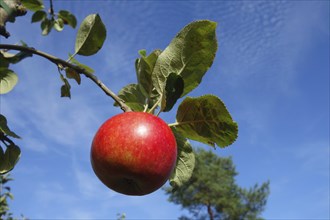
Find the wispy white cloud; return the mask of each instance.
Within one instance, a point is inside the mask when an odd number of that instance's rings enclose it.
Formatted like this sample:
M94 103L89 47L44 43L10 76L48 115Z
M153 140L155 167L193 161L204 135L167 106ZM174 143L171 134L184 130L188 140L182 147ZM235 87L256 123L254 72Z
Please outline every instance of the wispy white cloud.
M32 65L24 65L16 71L20 73L21 82L9 96L1 98L2 107L1 107L3 114L7 115L9 122L13 128L13 130L18 129L26 144L37 145L37 140L47 139L61 145L75 147L82 147L78 144L85 143L89 146L92 135L95 131L96 127L100 125L102 118L98 114L105 111L104 108L96 111L91 96L103 96L102 93L97 94L100 88L96 87L90 91L91 97L81 91L77 92L77 87L72 88L72 99L60 98L60 89L61 83L59 79L55 68L45 74L43 70L53 66L47 63L36 67ZM38 148L44 150L46 145L40 143ZM35 74L33 78L26 76L33 73ZM31 138L24 139L25 135L33 136ZM19 99L14 98L19 96ZM47 74L47 76L42 75Z
M304 4L300 2L284 1L262 1L254 2L248 1L239 3L230 1L219 4L216 2L197 2L195 6L196 15L200 18L205 18L212 19L218 22L218 29L219 49L217 59L213 68L213 74L212 79L216 78L220 80L212 80L211 85L215 86L225 85L227 89L237 89L238 85L243 93L261 90L275 95L280 94L290 95L295 93L293 82L300 73L298 71L305 54L308 54L309 47L314 44L312 38L321 32L329 36L329 31L322 30L327 27L324 22L327 13L324 9L324 4L312 2ZM314 13L310 13L312 9Z
M33 193L35 193L35 201L39 201L37 203L39 212L34 212L32 216L28 216L31 218L49 218L50 216L53 218L61 218L65 217L65 213L70 210L65 207L70 207L74 208L79 200L75 195L65 190L63 184L48 181L37 185L37 190ZM47 207L58 207L55 209L51 210ZM64 211L60 212L61 208Z
M301 218L320 219L324 219L328 218L327 214L329 209L329 175L330 171L329 164L329 144L328 140L317 140L304 143L304 139L301 142L291 143L290 147L282 148L269 147L268 160L273 161L270 165L265 164L265 169L271 172L272 177L270 182L271 192L269 200L269 205L270 209L266 209L265 214L265 218L276 218L280 219L287 218L293 218L297 219ZM298 209L304 209L304 212L297 212ZM286 206L287 202L293 206ZM277 159L272 159L272 157Z
M96 198L100 196L98 195L101 195L109 200L113 199L116 195L115 191L108 190L106 186L104 186L94 173L91 167L90 162L91 161L85 161L77 158L77 155L73 155L73 160L72 167L75 180L75 185L77 185L80 194L87 198Z
M315 175L320 175L329 179L330 173L330 161L329 154L330 156L329 140L326 140L322 141L316 141L312 143L307 143L304 145L298 148L297 147L294 153L293 153L296 158L301 161L301 167L302 173L306 174L307 173L312 173Z
M269 2L264 1L260 2L243 2L239 4L232 2L225 2L221 4L215 2L209 7L203 7L203 4L210 4L201 2L196 4L196 12L200 17L215 18L219 24L218 30L219 36L219 52L222 62L218 69L223 74L231 79L236 78L239 83L259 73L265 67L263 64L273 62L268 60L271 59L274 51L278 50L279 43L278 39L287 21L291 7L291 3L278 1L274 2ZM263 73L269 76L267 72Z

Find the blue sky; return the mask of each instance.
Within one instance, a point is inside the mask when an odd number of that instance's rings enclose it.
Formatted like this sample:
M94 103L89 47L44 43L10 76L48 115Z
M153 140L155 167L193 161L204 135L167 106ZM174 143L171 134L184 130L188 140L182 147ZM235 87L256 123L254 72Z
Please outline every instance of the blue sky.
M189 95L194 96L210 93L217 95L224 101L239 126L239 138L231 147L214 151L220 156L232 156L238 172L237 183L244 188L270 180L271 193L263 216L267 219L329 219L329 16L329 1L72 1L54 1L55 10L65 9L74 12L80 23L87 14L99 13L108 30L108 36L101 51L93 57L76 57L81 61L94 68L97 76L116 93L127 84L136 82L134 64L140 49L151 51L158 48L164 49L179 30L192 21L200 19L209 19L218 22L217 33L219 48L213 66L204 77L200 86ZM1 97L1 113L7 116L10 127L24 139L17 141L22 150L22 158L12 174L14 180L11 185L15 198L10 204L15 215L22 213L29 218L83 218L87 219L104 218L116 218L116 213L126 213L127 218L154 219L175 219L184 213L179 206L169 203L162 190L143 197L129 197L110 191L97 179L91 168L89 157L90 145L94 134L101 123L122 110L112 107L113 101L89 80L83 77L82 86L77 86L72 82L72 100L59 98L61 82L55 66L42 58L34 57L12 67L19 75L19 83L13 91ZM68 53L73 51L76 30L66 28L61 34L54 31L47 37L41 36L39 24L30 24L31 13L18 19L15 24L7 24L12 36L8 39L1 38L1 43L16 43L23 40L29 45L66 60ZM162 118L170 123L175 121L175 109L171 113L161 114ZM194 146L208 148L202 144L193 142Z

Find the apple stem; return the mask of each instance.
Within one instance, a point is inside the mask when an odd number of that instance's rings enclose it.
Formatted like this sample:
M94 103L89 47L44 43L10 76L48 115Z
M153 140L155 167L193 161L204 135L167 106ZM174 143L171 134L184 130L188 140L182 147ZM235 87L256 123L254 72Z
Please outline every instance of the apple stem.
M156 115L157 116L159 116L162 111L161 107Z
M77 65L75 65L64 60L58 58L54 56L41 51L35 49L31 47L22 46L20 45L0 44L0 49L10 50L14 50L26 52L28 53L37 55L47 59L51 62L55 64L58 68L63 69L66 67L75 70L77 73L82 74L89 78L95 83L109 96L117 103L124 112L128 112L133 110L132 109L124 103L124 101L120 98L112 91L100 80L93 74L84 69Z
M143 112L147 112L148 108L148 104L146 104L145 103Z
M154 105L153 105L151 109L149 109L148 113L152 113L152 115L154 111L157 107L161 101L162 100L162 96L161 96ZM161 111L160 109L160 112L157 114L159 115Z

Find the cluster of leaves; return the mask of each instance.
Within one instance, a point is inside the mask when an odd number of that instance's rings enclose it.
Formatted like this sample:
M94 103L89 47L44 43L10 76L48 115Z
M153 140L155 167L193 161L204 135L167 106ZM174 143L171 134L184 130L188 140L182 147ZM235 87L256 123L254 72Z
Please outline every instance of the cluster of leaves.
M21 152L20 149L9 137L17 138L21 138L20 137L8 128L6 117L0 114L0 175L7 173L14 168L20 157ZM1 148L2 143L5 147L6 145L6 150L4 151L2 147Z
M201 20L190 23L179 32L164 51L156 50L147 55L145 50L138 51L141 57L137 59L135 63L137 79L137 84L129 84L120 90L118 96L134 111L143 111L158 115L161 112L166 112L170 111L178 100L186 95L198 86L201 82L203 77L212 64L217 50L216 27L216 23L208 20ZM194 168L195 159L193 151L188 139L198 141L213 146L225 147L233 143L237 137L238 128L224 104L217 96L211 95L204 95L200 97L186 97L178 107L176 115L176 122L170 125L177 141L178 149L178 158L176 167L170 178L170 184L175 188L179 187L190 178Z
M178 154L177 165L170 178L170 184L175 188L179 187L191 177L194 168L195 160L193 151L188 139L198 141L213 146L226 147L234 142L237 138L238 128L224 104L216 95L205 95L198 97L184 97L200 84L203 77L212 64L217 50L216 23L208 20L201 20L190 23L180 31L163 51L159 50L152 51L149 56L145 50L138 51L140 56L135 63L137 83L127 85L119 91L116 106L122 101L132 110L148 112L157 116L162 112L170 112L180 98L185 98L178 107L176 115L176 122L170 124L178 145ZM79 28L76 39L74 52L65 63L59 63L58 59L54 59L50 56L37 52L43 56L57 64L62 82L61 97L71 97L69 79L73 79L80 85L80 74L83 73L100 85L99 81L95 80L92 69L78 62L74 57L78 55L89 56L98 52L101 48L106 37L106 29L99 15L93 14L86 17ZM0 72L1 93L9 92L15 85L17 81L17 75L8 68L9 64L16 63L25 58L32 55L31 50L26 50L16 54L0 53L0 58L6 61ZM36 2L42 2L39 0L26 0L24 4ZM35 10L39 11L38 7L33 6ZM7 137L9 135L3 132Z
M61 10L56 13L55 13L53 8L51 4L49 11L46 11L44 5L43 0L22 0L22 3L24 7L34 12L32 16L31 22L33 23L36 22L40 22L40 26L42 31L42 35L48 35L53 28L57 31L61 31L63 30L65 25L71 26L72 28L76 28L77 22L76 17L70 12L66 10Z
M25 52L24 51L13 54L3 50L0 50L0 61L1 59L0 66L0 94L5 94L9 92L14 88L18 81L18 77L16 73L10 69L9 68L10 64L16 64L22 60L28 57L31 57L32 55L31 53ZM22 46L28 46L23 42L21 42Z
M93 75L94 70L86 65L81 63L75 59L75 55L90 56L95 54L101 49L106 38L106 29L104 24L98 14L91 14L85 18L82 22L80 26L76 37L74 55L69 54L68 62L74 65L79 67L83 70ZM65 71L65 77L61 72L60 75L61 79L64 83L61 88L61 97L71 97L71 93L70 91L71 87L69 83L68 79L74 79L80 86L81 80L80 73L75 69L69 67L61 68L60 69Z
M12 213L9 212L8 199L13 199L13 196L11 192L10 191L10 187L4 185L8 184L6 183L12 180L8 175L0 175L0 219L12 219ZM3 192L1 191L6 190Z
M95 54L102 46L106 36L106 29L98 14L93 14L86 17L79 28L75 44L75 53L69 57L68 63L73 64L90 73L94 72L91 68L77 61L74 57L77 54L87 56ZM21 138L9 129L7 124L7 120L4 115L0 115L0 142L7 147L6 148L5 152L0 144L0 174L3 174L13 169L20 156L20 148L8 137L17 138ZM32 56L32 52L24 51L14 54L4 51L0 51L0 58L1 62L0 67L0 94L4 94L9 92L14 88L18 81L18 77L16 73L9 69L9 64L15 64L27 57ZM74 69L67 67L62 67L58 65L60 77L63 83L61 89L61 97L71 97L70 89L71 87L68 79L74 79L79 85L81 81L80 74ZM22 41L23 46L27 47L27 45ZM61 73L63 69L65 75Z
M193 217L184 216L179 219L217 219L221 220L240 219L254 220L259 219L261 214L265 207L269 193L269 182L266 182L259 186L257 184L248 189L242 188L237 185L235 181L235 177L237 174L235 167L231 158L219 157L210 151L200 149L196 151L196 166L193 174L190 180L182 185L180 188L174 191L170 188L164 188L168 196L169 194L169 201L180 205L191 213Z
M20 148L10 139L12 138L21 139L18 135L9 129L6 117L0 113L0 175L7 173L12 170L17 163L20 157L21 153ZM32 56L32 54L27 52L21 52L14 54L10 53L6 51L0 51L0 95L5 94L11 91L16 85L18 81L18 76L13 70L9 69L10 64L15 64L28 57ZM27 46L24 42L21 41L22 45Z
M8 201L9 199L13 200L14 198L13 194L9 191L11 191L11 189L8 185L8 182L12 181L14 179L10 178L9 174L5 174L7 175L0 175L0 219L12 220L17 219L13 217L13 213L10 212L9 207ZM25 218L22 214L21 217L19 219L25 220L28 218Z

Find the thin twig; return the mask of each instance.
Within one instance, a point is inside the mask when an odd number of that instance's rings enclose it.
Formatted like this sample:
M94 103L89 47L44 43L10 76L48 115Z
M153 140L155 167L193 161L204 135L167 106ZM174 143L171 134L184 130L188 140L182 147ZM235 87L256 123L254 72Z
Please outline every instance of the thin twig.
M14 50L26 52L40 56L47 59L56 65L61 68L65 67L70 68L81 74L85 75L88 79L89 78L95 83L109 96L115 101L117 102L121 109L125 112L132 111L130 107L127 106L121 98L120 98L113 92L100 80L93 74L82 68L76 65L70 63L66 61L49 54L46 53L35 49L31 47L22 46L18 45L2 44L0 44L0 49Z
M50 7L49 12L51 15L51 16L53 20L55 16L53 4L53 0L50 0Z

